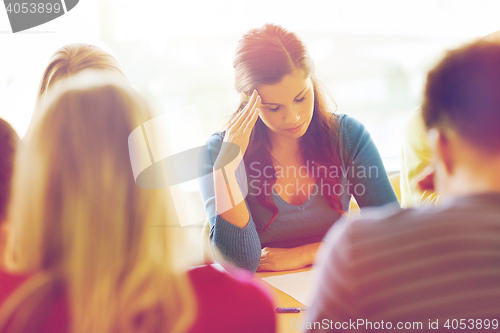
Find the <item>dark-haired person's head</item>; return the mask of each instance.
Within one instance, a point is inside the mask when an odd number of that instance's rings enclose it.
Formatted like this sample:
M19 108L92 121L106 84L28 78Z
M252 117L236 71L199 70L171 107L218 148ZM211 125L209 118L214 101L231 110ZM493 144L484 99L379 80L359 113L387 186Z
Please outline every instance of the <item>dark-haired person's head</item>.
M244 94L249 98L253 90L260 85L264 84L268 85L278 83L286 75L292 74L296 71L300 71L305 77L314 76L314 68L313 63L303 42L299 39L297 35L278 25L272 24L267 24L261 27L253 29L247 32L240 40L237 47L235 57L233 61L233 66L235 70L235 87L238 92Z
M449 52L428 75L423 106L423 117L429 132L430 141L435 154L435 187L438 192L452 194L500 191L500 182L497 171L500 166L500 43L482 39Z
M14 159L19 138L14 129L4 120L0 118L0 267L3 266L5 258L5 249L8 236L6 220L7 218L7 209L11 191L12 175L13 171Z
M239 40L233 62L235 73L235 88L241 97L239 108L233 115L233 119L238 116L250 99L253 91L257 91L262 101L258 118L253 129L245 155L245 161L248 165L257 162L261 169L272 167L274 162L271 152L273 146L278 148L278 141L282 138L300 139L300 150L303 160L315 161L319 165L341 165L330 135L337 132L337 123L331 120L334 118L328 94L315 75L313 62L303 41L294 33L279 25L268 23L261 27L250 30ZM278 209L271 199L271 196L265 188L272 188L276 181L276 176L266 177L264 173L250 171L249 176L259 179L261 186L257 200L273 214L265 229L277 217ZM336 211L342 214L339 196L327 193L326 197L330 205ZM324 177L324 181L332 186L336 185L338 180Z
M238 43L233 62L235 73L235 89L241 96L241 103L237 113L247 104L255 88L265 102L266 97L274 97L284 94L281 92L275 93L271 87L283 82L286 78L292 78L291 84L299 86L311 86L308 100L312 114L311 125L313 131L318 126L323 126L329 119L327 102L324 91L315 76L314 65L305 45L297 35L278 25L269 23L259 28L252 29L242 36ZM268 134L276 130L276 121L269 116L269 112L261 112L255 126L252 140L252 144L261 137L267 138ZM304 126L303 130L293 136L302 136L309 126ZM264 106L263 109L275 110L275 104L268 107Z

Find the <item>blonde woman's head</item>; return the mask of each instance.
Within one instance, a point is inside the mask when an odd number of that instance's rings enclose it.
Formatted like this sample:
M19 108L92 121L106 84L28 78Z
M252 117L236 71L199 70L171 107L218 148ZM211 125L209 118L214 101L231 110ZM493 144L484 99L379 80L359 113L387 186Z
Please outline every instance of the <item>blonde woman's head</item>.
M86 71L65 80L49 92L42 108L42 116L28 135L26 145L21 147L18 157L14 182L14 194L10 220L14 221L13 240L17 268L21 270L41 270L57 275L67 286L76 330L106 332L112 330L126 332L133 321L126 317L141 314L146 318L156 318L147 325L165 325L172 328L185 326L188 319L185 305L190 302L190 290L186 281L182 281L179 267L174 264L174 258L179 258L178 236L173 234L175 228L157 227L166 224L168 217L166 209L167 198L163 190L142 189L135 184L129 156L128 137L133 130L152 117L142 98L119 75L92 71Z
M52 56L45 70L41 80L38 93L38 97L40 97L59 80L75 74L85 69L96 69L112 71L124 76L120 65L116 59L110 54L98 47L90 44L80 43L76 43L66 45L57 50Z
M41 108L43 115L30 134L26 146L21 148L19 170L22 177L16 179L16 193L29 189L33 194L22 197L30 197L30 211L39 213L28 218L14 218L32 224L31 228L41 228L40 233L29 233L27 237L44 234L36 242L41 242L38 261L32 254L20 255L20 259L33 262L30 268L49 269L62 262L67 255L86 255L106 249L116 253L115 260L119 261L118 252L130 249L134 246L131 238L140 239L144 219L138 216L154 209L161 214L166 214L161 205L148 204L150 209L139 210L143 197L154 198L153 203L162 195L148 191L143 191L135 185L129 160L127 138L131 131L150 118L148 109L139 96L124 82L115 77L95 72L87 72L65 80L59 87L50 92ZM75 238L95 243L92 248L85 249L85 253L75 253ZM12 214L25 216L18 211ZM120 243L111 245L115 240Z
M104 70L113 72L125 78L120 65L116 59L110 54L102 49L94 45L83 43L76 43L66 45L57 50L52 56L43 74L38 88L33 116L29 127L32 128L34 124L41 116L40 105L44 103L47 91L52 87L60 82L61 80L76 74L84 70L89 69Z

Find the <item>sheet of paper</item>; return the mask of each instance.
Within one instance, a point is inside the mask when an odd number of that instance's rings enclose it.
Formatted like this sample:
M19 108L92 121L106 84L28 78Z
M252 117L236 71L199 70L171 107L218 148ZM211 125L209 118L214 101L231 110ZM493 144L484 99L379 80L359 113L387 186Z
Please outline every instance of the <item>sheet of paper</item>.
M312 302L312 289L313 277L316 273L316 270L312 270L308 271L269 277L263 278L261 279L274 287L282 291L292 297L306 306L310 306Z

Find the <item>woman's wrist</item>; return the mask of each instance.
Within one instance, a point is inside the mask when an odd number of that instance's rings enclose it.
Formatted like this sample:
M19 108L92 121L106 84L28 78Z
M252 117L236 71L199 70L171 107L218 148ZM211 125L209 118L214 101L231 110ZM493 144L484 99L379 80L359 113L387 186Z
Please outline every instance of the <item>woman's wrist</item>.
M302 257L301 262L302 262L304 267L313 264L316 256L316 254L321 244L321 242L316 242L318 243L313 243L304 245L297 248L300 252Z

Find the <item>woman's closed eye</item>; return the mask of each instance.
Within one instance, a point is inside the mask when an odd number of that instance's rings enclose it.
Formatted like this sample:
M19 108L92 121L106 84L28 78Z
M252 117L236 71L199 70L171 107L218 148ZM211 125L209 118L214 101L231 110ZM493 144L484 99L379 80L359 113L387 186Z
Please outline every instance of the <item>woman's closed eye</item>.
M278 106L274 108L268 108L269 110L273 112L277 112L280 108L280 106ZM298 103L305 101L303 100L305 100L305 96L297 100L293 100Z

